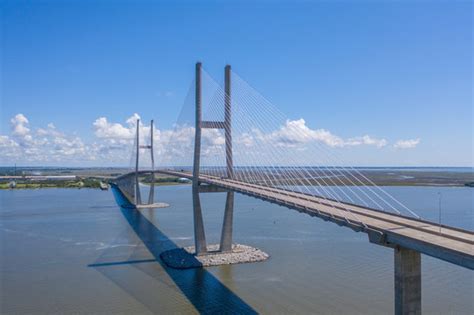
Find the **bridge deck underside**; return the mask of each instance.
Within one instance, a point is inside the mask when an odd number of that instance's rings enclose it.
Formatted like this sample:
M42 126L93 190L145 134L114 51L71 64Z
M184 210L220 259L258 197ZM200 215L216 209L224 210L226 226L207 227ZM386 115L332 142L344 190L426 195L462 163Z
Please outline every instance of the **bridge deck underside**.
M439 233L440 225L417 219L384 212L359 206L283 189L242 182L240 181L206 175L200 175L200 182L206 184L213 185L261 199L316 216L351 228L357 231L367 232L371 241L387 246L400 246L416 250L423 253L474 270L474 232L442 225L442 233ZM182 172L160 170L159 173L192 179L192 173Z

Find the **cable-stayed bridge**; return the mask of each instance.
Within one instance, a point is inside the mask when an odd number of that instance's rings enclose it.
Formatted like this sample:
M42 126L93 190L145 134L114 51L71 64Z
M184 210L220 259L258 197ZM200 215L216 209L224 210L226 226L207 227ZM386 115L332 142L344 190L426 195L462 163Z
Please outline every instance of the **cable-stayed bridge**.
M357 169L348 166L338 155L338 149L363 143L376 146L382 143L376 139L365 137L344 140L324 130L310 130L303 120L289 120L241 78L231 72L230 66L226 66L223 88L206 73L199 62L196 66L196 76L180 117L172 132L155 131L152 123L146 131L141 133L139 120L131 159L135 166L132 171L115 179L114 185L126 198L128 207L156 208L162 205L154 203L154 189L152 185L147 201L143 202L140 190L140 180L146 178L153 186L157 174L192 180L192 190L195 248L198 255L207 254L207 246L200 199L200 193L227 193L220 245L221 252L232 251L232 241L234 194L239 193L302 212L368 235L368 240L373 244L394 248L395 284L395 314L421 314L421 253L474 270L474 232L425 220L373 182ZM140 158L148 157L151 165L140 169ZM159 137L159 148L154 147L153 136ZM155 168L155 153L161 164ZM147 141L143 136L149 134L148 144L140 144Z

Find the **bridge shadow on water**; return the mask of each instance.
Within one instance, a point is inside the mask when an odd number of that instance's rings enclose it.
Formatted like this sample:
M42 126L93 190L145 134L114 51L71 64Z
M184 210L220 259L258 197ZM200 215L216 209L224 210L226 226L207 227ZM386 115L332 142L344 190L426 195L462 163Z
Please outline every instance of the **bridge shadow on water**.
M170 239L147 218L139 210L120 207L122 213L127 222L155 259L135 260L107 263L97 263L88 266L101 269L108 268L119 265L132 264L137 265L143 263L158 263L187 299L193 304L197 311L203 314L230 314L258 314L255 310L227 287L217 278L204 268L188 269L183 270L170 268L161 260L160 255L163 251L179 247ZM124 197L120 191L113 187L114 196L118 204L123 204ZM159 298L157 291L155 299ZM122 282L120 286L127 285ZM123 288L126 292L128 288Z

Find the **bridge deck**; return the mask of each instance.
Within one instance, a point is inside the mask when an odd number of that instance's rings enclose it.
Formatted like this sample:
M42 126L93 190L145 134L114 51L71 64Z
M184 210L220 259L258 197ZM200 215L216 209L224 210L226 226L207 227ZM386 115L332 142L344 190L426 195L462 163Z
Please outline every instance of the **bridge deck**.
M200 175L200 182L238 192L316 216L356 230L368 233L370 241L387 246L393 246L397 245L416 250L423 253L474 270L474 232L442 225L440 234L440 225L431 222L381 211L360 206L278 188L270 187L206 175ZM185 172L180 172L164 170L154 172L192 179L192 174Z

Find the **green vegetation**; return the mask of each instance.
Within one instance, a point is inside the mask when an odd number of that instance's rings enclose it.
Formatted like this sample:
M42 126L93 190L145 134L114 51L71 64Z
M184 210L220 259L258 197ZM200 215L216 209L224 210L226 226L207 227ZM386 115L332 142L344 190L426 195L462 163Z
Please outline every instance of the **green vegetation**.
M14 188L11 188L9 182L0 182L0 189L27 189L50 188L100 188L100 181L93 179L85 179L81 180L50 180L34 181L22 180L16 181L16 184Z
M15 187L10 187L10 181L4 181L0 182L0 189L28 189L51 188L89 188L100 189L100 180L92 178L81 178L83 179L71 180L31 180L23 179L15 181ZM159 176L155 178L154 183L157 186L173 185L177 185L188 184L180 182L178 178L174 177L159 177ZM140 179L140 182L147 185L151 184L152 179L149 175L148 177Z

